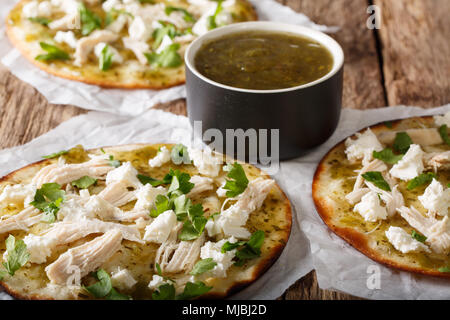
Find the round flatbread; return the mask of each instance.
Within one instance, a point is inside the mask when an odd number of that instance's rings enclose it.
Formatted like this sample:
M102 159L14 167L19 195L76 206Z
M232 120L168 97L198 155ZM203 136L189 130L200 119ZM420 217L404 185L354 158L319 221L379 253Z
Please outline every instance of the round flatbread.
M327 226L335 233L369 258L393 268L428 275L449 278L450 257L449 252L450 229L448 223L448 204L446 213L444 207L440 214L427 210L418 198L423 195L431 180L410 190L408 185L412 179L402 180L392 176L390 171L393 165L372 157L372 151L370 151L368 161L381 161L372 166L378 169L370 169L366 172L381 172L385 180L400 193L400 200L387 204L387 200L391 192L378 191L380 212L389 212L388 205L393 205L392 212L386 219L379 218L367 221L360 212L363 206L356 207L362 200L361 196L367 194L369 183L365 182L365 178L360 177L361 188L356 188L358 171L363 168L362 160L351 161L347 158L346 139L331 149L320 162L314 176L312 192L317 211ZM444 143L439 133L440 124L431 117L420 117L382 123L369 127L384 149L390 148L396 156L400 154L393 145L398 132L406 132L415 144L419 144L424 153L423 161L425 168L422 173L436 173L436 186L441 185L441 201L449 201L448 185L450 180L449 163L449 154L450 146ZM440 243L429 241L437 239L419 223L413 221L414 213L422 223L429 222L440 228ZM348 140L347 147L364 135L367 146L371 134L367 129L362 130ZM391 227L398 227L391 230L400 238L392 239L395 245L389 240L386 233ZM431 163L432 155L443 155L438 162ZM357 189L363 193L354 193L355 198L350 201L348 194ZM384 163L387 169L379 169ZM404 213L400 215L399 206ZM428 234L428 239L424 236L424 232ZM412 165L412 159L410 163L403 166ZM412 245L416 250L411 250ZM359 146L364 147L362 142Z
M14 297L24 299L90 299L97 298L82 288L91 286L97 281L93 273L103 269L111 279L115 291L134 299L152 299L153 294L163 285L173 285L177 295L181 295L188 282L211 287L201 298L225 298L254 282L276 261L287 243L290 234L292 214L290 202L278 185L259 169L246 163L240 163L250 184L235 200L217 192L227 178L228 172L224 171L221 163L219 174L210 176L198 173L206 167L197 167L199 163L176 165L171 161L149 165L149 160L154 159L157 154L171 150L173 145L162 144L154 145L137 144L115 147L109 147L85 151L80 145L58 156L28 165L3 177L0 183L1 220L0 225L0 254L6 262L11 253L6 250L6 240L13 235L16 244L26 237L36 237L35 241L26 241L26 251L31 254L26 263L12 275L6 274L4 269L0 268L3 275L2 287ZM171 169L178 170L178 181L183 185L181 173L190 174L195 186L185 197L189 200L189 207L203 205L203 216L215 226L223 212L240 201L240 196L250 208L247 221L237 233L243 232L264 234L263 242L255 247L248 245L248 239L239 239L242 243L238 244L231 258L217 261L216 267L194 277L190 273L200 260L220 256L221 248L226 241L235 242L223 229L212 235L208 226L191 240L179 240L185 229L186 217L178 207L172 207L178 219L166 240L154 240L165 232L164 223L154 228L151 238L147 238L147 229L161 217L150 218L148 213L159 209L153 193L153 200L148 200L152 192L177 199L181 194L182 187L173 192L175 196L167 194L175 182L152 186L145 184L125 184L126 188L118 193L113 190L115 182L126 183L136 178L137 172L141 183L158 180L164 181ZM61 282L61 274L54 265L68 255L68 250L89 245L113 231L105 229L98 233L91 233L80 236L59 233L59 239L56 244L48 240L57 225L82 223L86 218L89 223L114 223L114 228L133 228L128 236L122 231L123 238L106 258L95 249L83 253L83 260L99 259L94 268L77 264L77 253L72 253L71 263L81 268L81 283ZM31 186L40 190L48 181L58 181L65 192L65 197L53 223L45 222L42 218L30 223L17 215L26 210L38 210L33 214L45 214L26 203L37 196L37 191L28 192L28 201L23 193ZM85 174L92 177L95 173L101 175L96 182L82 191L79 183L64 183ZM93 158L100 162L87 166L94 171L78 172L73 165L86 163ZM238 260L237 251L252 255L240 265L232 264ZM257 181L270 182L270 189L263 190L254 189ZM100 197L110 202L108 206L89 206L90 201L96 202ZM36 248L45 253L43 261L35 261ZM217 155L222 162L237 165L233 160ZM143 209L145 214L123 219L118 217L130 217ZM5 225L18 222L20 230ZM201 188L201 178L206 179L207 187ZM255 198L264 193L261 204ZM65 266L68 279L77 280L69 276L70 270ZM89 269L89 274L83 275L83 268ZM148 186L150 193L140 192ZM138 240L129 239L135 235L136 229ZM104 248L110 245L111 241L99 247ZM216 245L216 252L208 251ZM16 193L10 189L17 185ZM182 261L175 262L176 258L182 257ZM83 231L83 224L76 228ZM149 287L153 280L157 283Z
M109 88L142 89L162 89L185 83L185 75L183 59L184 52L191 41L211 28L232 23L256 20L257 16L253 7L245 0L229 0L221 2L220 9L216 12L217 2L208 0L191 2L182 0L174 1L123 1L77 0L22 0L12 10L6 20L7 34L11 41L29 61L50 74L68 79ZM37 59L36 57L49 54L41 47L40 43L51 45L52 58ZM208 24L211 16L215 17L213 26Z

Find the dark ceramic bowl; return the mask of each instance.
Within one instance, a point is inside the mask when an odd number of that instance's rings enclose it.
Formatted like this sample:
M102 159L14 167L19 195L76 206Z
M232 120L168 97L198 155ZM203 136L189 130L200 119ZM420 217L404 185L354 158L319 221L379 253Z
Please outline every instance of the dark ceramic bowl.
M344 53L342 49L338 43L326 34L301 26L270 22L247 22L230 25L213 30L195 40L188 48L185 55L186 69L187 103L187 110L191 125L196 121L202 121L202 132L212 128L219 129L222 133L226 144L226 129L266 129L270 130L279 129L279 160L297 157L326 141L335 131L340 117L342 94ZM250 31L262 31L286 32L300 35L315 40L325 46L332 54L334 63L331 71L323 77L315 81L302 85L290 88L274 90L256 90L242 89L221 84L207 78L196 70L194 60L199 49L207 42L235 32ZM268 149L276 153L278 149L270 145L271 138L267 139ZM264 140L257 143L266 143Z

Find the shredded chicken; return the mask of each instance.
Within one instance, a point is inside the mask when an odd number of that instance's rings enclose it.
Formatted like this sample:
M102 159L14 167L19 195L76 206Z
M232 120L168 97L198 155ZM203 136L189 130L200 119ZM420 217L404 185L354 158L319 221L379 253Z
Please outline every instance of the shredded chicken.
M198 239L191 241L178 241L178 233L182 226L180 222L172 231L167 240L158 248L155 261L160 265L162 271L166 273L178 273L184 271L190 271L199 258L201 248L206 239L203 233Z
M73 14L68 14L59 19L56 20L49 23L48 27L53 30L74 30L79 28L80 26L80 17L79 13L71 13Z
M75 273L79 272L80 278L82 278L100 267L105 262L111 258L120 248L122 239L122 232L116 229L107 232L104 235L82 245L71 249L64 253L54 262L45 268L48 277L52 283L59 284L66 284L69 278Z
M117 181L110 184L97 195L112 204L117 207L124 205L136 199L136 190L131 190L133 191L128 190L128 185L122 181Z
M445 216L443 220L438 220L432 216L426 217L413 207L409 208L404 206L396 210L398 210L401 215L412 227L416 229L420 232L427 237L426 241L435 252L447 254L450 250L450 226L448 216Z
M189 197L194 197L206 191L212 190L213 188L214 183L213 179L196 175L191 177L190 182L195 184L193 185L195 185L193 189L186 195Z
M46 183L57 183L61 185L71 182L85 176L89 176L94 178L101 179L110 171L114 168L109 164L107 160L99 158L93 158L95 159L79 164L65 164L61 166L55 165L50 165L41 169L32 179L32 183L39 187Z
M450 169L450 151L445 151L447 152L437 152L429 153L425 154L424 160L425 166L428 169L432 169L436 172L439 170L446 170Z
M386 209L389 216L393 216L397 211L397 208L404 206L404 199L402 194L398 189L398 185L397 185L393 187L391 192L386 191L381 189L377 187L373 184L369 182L366 181L366 185L367 185L369 189L375 192L380 195L380 197L384 202L386 205Z
M129 211L124 211L117 207L116 207L109 202L104 199L101 196L93 195L86 204L86 208L96 214L95 215L104 220L125 221L134 221L140 218L149 219L148 211L143 210Z
M423 146L427 146L441 144L443 143L442 139L438 131L438 129L434 128L423 128L419 129L409 129L405 131L411 138L414 144L417 144ZM377 134L379 141L384 144L391 145L393 144L396 136L397 132L389 131L384 131L386 132L381 132Z
M100 43L108 43L116 41L119 37L118 35L108 30L96 30L90 35L81 39L77 42L77 46L75 54L75 59L74 64L78 66L82 66L87 60L89 55L93 50L96 45Z
M0 235L14 230L27 230L31 226L38 223L42 219L42 215L39 210L33 207L28 207L23 210L17 214L5 219L0 221Z
M145 42L136 40L128 37L124 37L126 38L122 38L123 43L125 48L129 49L133 52L140 63L145 65L149 63L145 55L145 53L149 51L150 49L149 45Z

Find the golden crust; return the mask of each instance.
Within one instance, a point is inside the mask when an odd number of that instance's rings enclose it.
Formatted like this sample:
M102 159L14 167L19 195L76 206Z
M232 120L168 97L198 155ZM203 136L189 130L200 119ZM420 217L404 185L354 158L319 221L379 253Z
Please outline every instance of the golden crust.
M335 219L339 212L335 205L327 199L323 191L329 184L330 163L334 158L335 153L345 148L345 139L330 150L323 158L316 169L312 186L312 194L316 209L325 224L336 234L356 249L371 259L389 267L401 270L419 274L444 278L450 278L450 273L439 272L438 270L416 266L414 263L409 263L383 250L378 249L378 246L371 245L374 241L372 234L367 234L353 228L341 226ZM405 130L405 127L412 121L417 120L425 124L431 124L433 121L433 117L423 117L419 118L414 118L392 121L390 130ZM388 130L384 122L368 127L375 133ZM358 132L362 132L366 130L365 128Z
M262 250L261 257L252 261L247 268L229 272L229 276L223 282L219 281L220 291L214 289L200 298L205 299L223 299L241 290L251 284L264 274L280 256L289 238L292 224L292 211L290 201L280 187L276 184L274 193L279 201L277 204L277 210L279 213L277 216L278 222L281 221L280 226L274 233L277 244L271 247L267 250ZM52 163L52 160L45 159L28 165L12 172L0 178L0 186L7 183L19 183L24 180L29 180L30 176L42 167ZM0 282L0 286L9 294L17 299L38 300L54 300L55 298L49 295L37 294L26 292L21 288L16 287L5 280ZM117 151L123 152L125 150L148 147L154 147L156 151L162 145L134 144L114 147L102 147L108 153L113 153ZM246 165L245 170L250 167L252 171L252 176L256 173L265 178L271 178L259 169L250 165ZM90 152L99 152L100 148L88 150ZM237 275L238 280L228 279L231 276ZM169 148L173 145L163 144ZM270 238L270 234L267 239Z
M28 0L21 0L11 11L6 20L6 33L11 42L22 54L26 59L39 68L50 74L58 77L81 82L88 84L95 85L105 88L128 89L151 89L156 90L165 89L183 84L185 83L185 78L184 65L170 70L170 79L161 81L150 81L140 80L135 78L134 81L128 82L119 81L97 76L89 76L85 74L75 74L69 70L65 70L55 65L42 62L35 60L35 55L26 41L22 40L11 24L9 22L12 18L12 13L20 9ZM258 20L256 11L252 5L246 0L239 0L246 11L248 21Z

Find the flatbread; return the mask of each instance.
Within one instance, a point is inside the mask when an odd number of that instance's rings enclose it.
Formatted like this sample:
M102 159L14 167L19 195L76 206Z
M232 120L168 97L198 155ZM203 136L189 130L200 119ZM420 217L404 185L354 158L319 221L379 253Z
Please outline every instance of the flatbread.
M22 7L33 0L21 0L10 13L6 19L7 33L10 40L28 60L41 69L55 76L108 88L139 89L163 89L185 83L185 69L184 64L174 68L152 67L148 64L144 65L138 61L134 53L130 50L125 48L121 39L128 36L127 26L120 32L118 40L109 45L116 48L125 61L120 64L114 63L108 71L100 71L98 59L91 51L88 62L80 66L75 66L73 56L76 50L64 43L55 43L54 38L57 31L37 23L29 21L23 14ZM239 22L257 20L256 12L250 3L245 0L236 0L235 6L227 8L233 17L233 22ZM43 42L55 45L70 54L71 59L64 61L55 60L47 62L42 62L35 59L38 55L45 53L40 47L39 42ZM92 5L85 1L86 8L89 8L105 21L106 12L102 8L100 4ZM166 3L171 6L183 8L189 8L189 3L183 0L173 1L159 0L155 3ZM182 42L178 51L181 57L191 40ZM80 30L74 30L77 40L81 37ZM146 42L152 47L153 38ZM193 14L197 20L198 15ZM41 3L45 0L37 0ZM58 14L56 19L62 15Z
M450 278L450 272L440 272L439 268L449 267L450 259L450 254L444 254L417 252L402 253L394 248L385 235L386 230L391 226L402 227L410 235L413 229L398 213L387 220L379 220L375 222L368 222L357 212L353 211L354 205L350 204L344 197L354 188L356 174L355 170L362 168L361 161L356 164L350 163L344 152L345 148L345 139L332 148L324 157L319 164L315 173L312 188L312 192L316 208L321 218L332 231L366 256L389 267L406 271L445 278ZM370 127L373 133L378 136L382 133L405 131L414 128L437 128L432 117L421 117L401 120L378 124ZM405 206L415 206L423 215L426 211L416 197L422 195L427 185L421 186L409 192L406 188L406 182L399 181L399 189L405 198ZM444 144L421 148L426 152L437 151L449 151L450 147ZM438 179L446 188L450 178L450 173L446 170L439 172ZM367 130L363 129L360 133Z
M209 278L203 281L214 288L201 298L225 298L247 286L260 277L277 259L287 243L290 234L292 219L292 215L290 202L279 186L275 184L265 200L261 208L251 213L245 227L252 233L258 230L264 231L265 237L260 257L249 261L242 267L232 265L228 270L226 278ZM50 284L44 268L69 249L87 242L99 235L90 235L73 243L59 246L47 260L44 264L34 264L28 263L17 271L14 276L6 276L0 284L8 293L17 298L24 299L93 299L83 290L70 288L63 286ZM132 289L120 292L131 296L135 299L151 299L152 290L147 287L155 272L154 268L155 254L159 244L148 242L144 244L123 240L121 249L100 267L110 273L118 267L128 270L138 282ZM197 168L192 165L175 165L170 161L159 168L151 168L147 161L155 156L159 148L166 146L169 150L173 145L162 144L152 145L137 144L115 147L103 147L104 152L123 162L130 161L140 174L147 175L160 180L168 173L170 168L177 169L188 173L192 176L198 174ZM40 169L52 163L56 163L59 159L49 159L34 163L13 172L3 177L0 181L0 191L4 189L6 185L27 184ZM0 235L0 257L5 251L5 241L10 233L18 240L23 239L28 233L40 234L48 228L48 224L41 222L29 228L29 231L14 231ZM67 154L62 156L67 162L85 162L87 153L81 147L76 147ZM241 163L250 181L258 177L269 178L266 174L252 165ZM217 187L210 191L204 192L199 196L192 198L193 203L202 203L206 197L216 196ZM0 216L15 214L23 208L8 207L0 211ZM91 195L99 192L105 186L101 184L90 188ZM133 209L134 201L119 208L126 211ZM82 284L87 285L93 282L92 277L87 276L82 279ZM101 148L86 151L90 154L102 155ZM186 276L186 274L169 274L171 278L176 280ZM227 173L221 170L218 179L223 179ZM204 232L207 240L215 241ZM221 204L226 199L220 198ZM232 159L226 159L232 163Z

